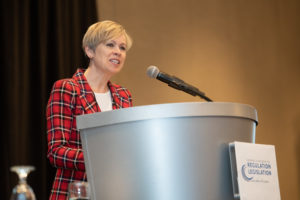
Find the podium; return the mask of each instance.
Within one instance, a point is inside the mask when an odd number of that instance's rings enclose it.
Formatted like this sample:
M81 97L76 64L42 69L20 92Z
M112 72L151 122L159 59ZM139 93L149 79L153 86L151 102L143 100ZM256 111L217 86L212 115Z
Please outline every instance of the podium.
M248 142L255 142L255 132L257 124L257 112L252 106L234 103L209 102L207 103L191 102L189 103L177 103L140 106L105 112L77 116L77 126L80 131L88 181L91 185L92 199L97 200L218 200L233 200L228 143L235 141Z

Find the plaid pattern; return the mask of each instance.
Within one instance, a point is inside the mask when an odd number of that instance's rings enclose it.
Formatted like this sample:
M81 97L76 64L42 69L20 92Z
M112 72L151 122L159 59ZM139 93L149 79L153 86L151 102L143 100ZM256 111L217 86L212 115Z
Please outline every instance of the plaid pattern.
M71 79L62 79L55 82L48 102L46 115L47 121L47 129L48 149L47 156L50 162L57 170L50 196L50 200L62 200L67 199L68 185L70 182L75 180L86 181L86 177L84 161L79 131L77 130L75 117L78 115L101 112L100 108L97 103L94 94L87 81L84 75L84 70L78 69L77 71ZM126 89L114 84L107 82L112 95L113 103L113 109L119 109L133 106L130 92Z

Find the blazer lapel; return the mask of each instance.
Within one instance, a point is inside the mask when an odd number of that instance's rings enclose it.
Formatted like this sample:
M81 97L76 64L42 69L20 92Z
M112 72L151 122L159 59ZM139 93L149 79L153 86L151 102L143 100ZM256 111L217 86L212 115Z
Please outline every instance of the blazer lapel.
M82 92L80 96L81 102L84 109L84 113L87 114L98 112L99 112L100 109L95 99L94 94L88 94L83 92L83 89Z
M116 88L114 87L110 81L108 83L108 87L110 88L112 99L112 104L113 110L122 108L122 106L120 104L120 98L121 98L119 93L118 93Z
M84 110L84 113L87 114L98 112L100 111L100 109L96 101L96 99L92 90L87 82L86 78L84 76L84 72L82 69L78 69L76 74L73 77L77 82L79 84L80 92L79 90L80 96L81 103Z

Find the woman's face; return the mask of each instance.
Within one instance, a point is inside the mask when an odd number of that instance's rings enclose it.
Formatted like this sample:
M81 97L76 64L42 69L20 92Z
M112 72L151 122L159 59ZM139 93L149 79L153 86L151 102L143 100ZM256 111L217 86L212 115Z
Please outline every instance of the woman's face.
M97 68L96 69L101 71L101 72L111 76L119 72L122 68L124 64L126 57L126 52L127 48L126 43L126 39L124 35L121 36L113 39L111 39L103 43L101 43L96 47L94 51L89 49L88 51L87 49L87 54L90 59L90 65L95 65L93 66Z

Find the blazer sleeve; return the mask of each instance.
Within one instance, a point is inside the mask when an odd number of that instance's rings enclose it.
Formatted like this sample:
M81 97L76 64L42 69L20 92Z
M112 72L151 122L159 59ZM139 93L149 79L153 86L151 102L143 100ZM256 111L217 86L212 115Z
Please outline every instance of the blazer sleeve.
M76 93L76 89L74 85L71 81L67 80L58 80L54 85L52 89L48 103L46 112L47 124L47 131L48 149L47 156L50 162L54 167L61 168L76 170L85 171L84 161L83 156L83 152L81 148L75 148L70 145L69 141L72 129L73 122L73 120L76 120L74 114L73 109L76 109L75 103Z

